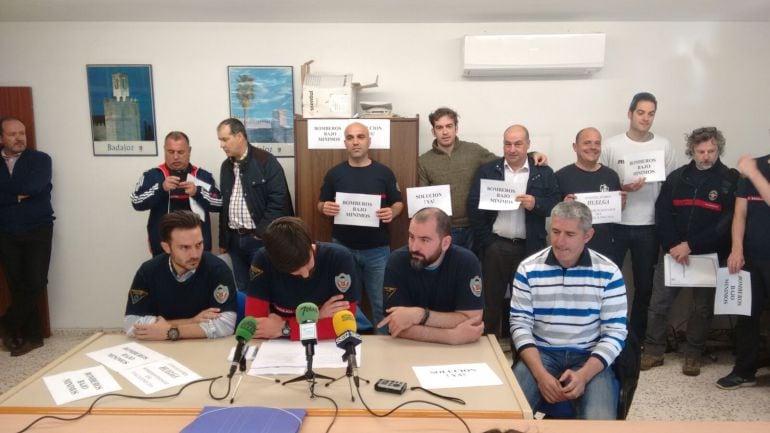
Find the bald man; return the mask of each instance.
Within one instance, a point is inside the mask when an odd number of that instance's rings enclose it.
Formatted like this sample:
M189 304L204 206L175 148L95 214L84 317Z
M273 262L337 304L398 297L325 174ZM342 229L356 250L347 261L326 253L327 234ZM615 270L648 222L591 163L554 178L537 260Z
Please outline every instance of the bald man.
M506 289L522 259L546 247L545 219L561 198L556 177L550 167L536 166L532 157L527 155L530 145L529 131L523 125L512 125L505 130L503 137L503 157L482 165L477 171L468 200L468 210L475 239L481 253L483 282L485 295L484 320L486 334L501 335L501 319L507 319L508 306L504 301ZM514 187L517 193L516 200L521 203L518 209L505 211L479 209L481 179L504 181Z
M390 252L390 238L387 225L403 211L402 197L394 174L390 168L371 159L368 153L371 141L368 127L356 121L347 126L344 132L344 142L349 159L328 170L321 188L318 209L323 215L332 218L340 213L340 206L335 196L339 192L375 195L381 197L380 206L375 212L380 221L379 226L374 227L334 224L332 232L333 241L344 245L353 253L358 274L363 282L372 310L372 321L358 313L359 328L372 329L372 323L377 324L384 319L383 302L383 281L385 269Z
M577 157L576 163L564 167L556 172L560 190L564 201L570 201L575 199L575 194L616 191L621 191L621 186L618 174L613 170L599 162L602 148L602 136L596 128L587 127L577 133L573 147ZM611 259L618 267L622 267L622 261L613 245L615 223L593 224L595 232L587 246L593 250ZM625 198L625 193L621 192L622 197Z

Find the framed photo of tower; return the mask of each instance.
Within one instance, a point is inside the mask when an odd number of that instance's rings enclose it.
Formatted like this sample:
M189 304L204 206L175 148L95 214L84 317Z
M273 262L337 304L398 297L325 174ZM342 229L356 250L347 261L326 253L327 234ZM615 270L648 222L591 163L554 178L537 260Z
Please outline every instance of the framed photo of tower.
M293 66L228 66L229 98L230 116L243 122L247 132L248 141L278 157L294 157L294 111Z
M158 156L151 65L86 65L90 112L93 152L94 156Z

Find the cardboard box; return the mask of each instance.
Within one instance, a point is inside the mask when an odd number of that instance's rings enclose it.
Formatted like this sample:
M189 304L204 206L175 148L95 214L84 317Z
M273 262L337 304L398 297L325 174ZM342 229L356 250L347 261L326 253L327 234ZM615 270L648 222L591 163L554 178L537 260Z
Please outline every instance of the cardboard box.
M338 75L321 75L308 73L311 61L304 64L302 68L302 80L303 84L302 95L302 113L304 118L350 118L358 116L358 93L361 89L375 87L377 86L377 82L365 85L353 82L352 74Z

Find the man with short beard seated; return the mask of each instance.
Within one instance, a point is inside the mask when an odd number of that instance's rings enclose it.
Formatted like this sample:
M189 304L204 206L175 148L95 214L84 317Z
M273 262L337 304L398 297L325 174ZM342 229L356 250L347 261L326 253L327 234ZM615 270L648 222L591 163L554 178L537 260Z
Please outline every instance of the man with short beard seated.
M384 289L384 301L387 317L376 326L380 328L388 326L391 336L423 341L450 344L462 344L477 341L483 332L482 312L483 308L482 283L480 265L475 255L467 249L452 244L451 231L451 219L442 210L435 208L425 208L415 214L410 223L409 230L408 247L403 247L391 253L385 272Z

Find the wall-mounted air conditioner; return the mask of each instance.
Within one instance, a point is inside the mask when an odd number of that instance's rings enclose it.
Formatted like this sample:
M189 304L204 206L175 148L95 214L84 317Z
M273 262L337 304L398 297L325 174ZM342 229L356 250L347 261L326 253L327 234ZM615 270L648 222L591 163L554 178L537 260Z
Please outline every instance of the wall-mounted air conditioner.
M473 35L465 36L463 53L464 75L470 77L509 76L587 75L594 73L603 67L605 54L605 33L591 33L589 34L543 34L521 35Z

